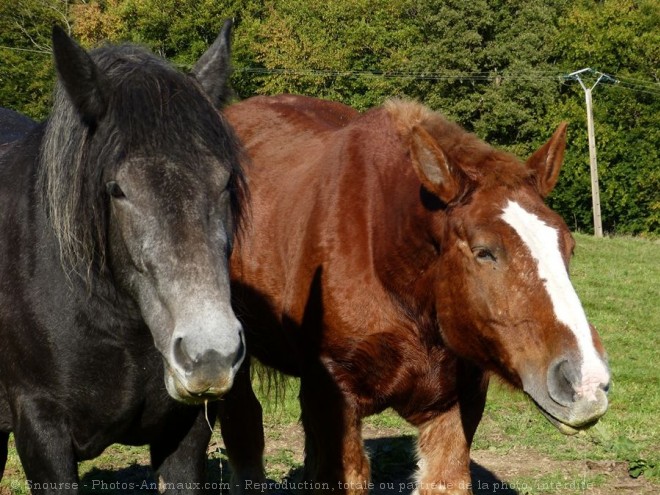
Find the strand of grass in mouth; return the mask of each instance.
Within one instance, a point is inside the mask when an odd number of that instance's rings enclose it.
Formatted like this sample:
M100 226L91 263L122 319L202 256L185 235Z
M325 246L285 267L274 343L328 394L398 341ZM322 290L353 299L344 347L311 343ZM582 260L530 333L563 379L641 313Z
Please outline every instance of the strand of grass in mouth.
M213 433L213 429L210 423L208 415L208 399L205 399L204 401L205 417L207 424L208 425L211 432L212 433Z

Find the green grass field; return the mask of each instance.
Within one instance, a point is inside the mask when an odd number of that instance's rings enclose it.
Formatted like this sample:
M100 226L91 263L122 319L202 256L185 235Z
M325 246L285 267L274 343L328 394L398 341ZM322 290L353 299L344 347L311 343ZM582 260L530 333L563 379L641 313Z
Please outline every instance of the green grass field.
M576 235L578 245L572 267L572 278L591 322L596 325L607 349L613 378L608 413L593 429L574 437L566 437L557 432L522 395L494 382L491 387L484 417L476 436L473 452L477 465L485 464L488 469L496 469L494 478L478 473L474 493L520 494L613 494L625 489L627 493L660 493L660 241L627 238L597 239L583 235ZM379 437L366 441L371 454L374 479L383 483L405 480L414 466L412 451L414 430L389 411L366 422L365 435ZM269 477L278 481L300 469L302 459L302 440L297 422L296 381L289 381L289 392L279 404L266 404L267 466ZM98 459L81 464L81 475L86 484L85 493L129 493L129 490L114 489L112 483L138 482L148 477L146 449L114 446ZM5 477L0 485L0 495L28 493L17 456L12 449ZM215 479L229 479L220 437L216 427L209 453L209 466Z

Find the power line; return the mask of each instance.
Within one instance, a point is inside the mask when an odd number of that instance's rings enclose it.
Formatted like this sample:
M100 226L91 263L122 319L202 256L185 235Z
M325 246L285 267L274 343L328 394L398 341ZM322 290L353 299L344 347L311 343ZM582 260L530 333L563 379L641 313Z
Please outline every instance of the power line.
M656 96L660 96L660 92L644 90L640 89L632 88L624 86L620 86L620 89L622 89L635 92L637 93L641 93L648 94Z
M40 50L23 48L13 47L4 46L0 46L0 49L4 49L8 50L26 52L30 52L37 53L45 55L51 55L52 52L47 50Z
M644 85L630 83L619 80L618 83L619 86L625 89L647 93L652 94L660 95L660 86L656 87Z
M349 70L309 69L299 69L277 68L272 69L249 67L238 67L233 71L263 75L294 75L328 77L367 77L395 79L405 78L423 80L459 79L470 80L490 80L496 77L491 73L485 72L463 73L406 72L395 71Z
M261 75L290 75L316 77L365 77L389 79L407 79L425 81L496 81L515 80L536 81L541 80L558 82L565 86L565 73L553 71L501 72L496 71L455 73L449 72L416 72L394 71L362 70L301 69L283 68L236 67L233 72ZM638 79L620 78L591 69L593 75L604 75L611 79L623 89L647 94L660 95L660 84ZM49 55L51 51L5 46L0 46L0 49Z
M296 68L271 68L249 67L235 67L234 72L265 76L270 75L320 77L364 77L390 79L407 79L425 81L503 81L507 80L538 81L554 81L566 86L566 77L565 73L553 71L500 72L496 71L482 72L466 72L462 73L450 72L422 72L363 70L304 69ZM660 95L660 85L650 82L625 78L621 78L589 68L585 73L617 85L628 90Z
M656 82L652 82L639 79L628 78L618 77L617 79L620 81L630 82L630 84L637 84L641 86L652 86L656 87L660 89L660 83Z

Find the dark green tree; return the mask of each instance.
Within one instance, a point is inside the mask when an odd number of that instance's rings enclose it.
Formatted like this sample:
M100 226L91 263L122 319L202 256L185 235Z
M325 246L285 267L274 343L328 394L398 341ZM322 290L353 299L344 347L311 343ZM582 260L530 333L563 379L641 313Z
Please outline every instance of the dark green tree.
M604 231L614 233L639 234L660 232L660 170L658 151L660 140L660 34L660 9L654 0L609 0L598 2L584 0L575 3L560 23L560 36L557 41L558 55L567 71L589 67L617 76L621 82L614 84L600 84L593 90L595 128L601 191L601 206ZM569 145L562 177L550 203L576 228L592 232L591 197L584 92L576 82L563 86L560 103L552 113L571 122ZM585 82L591 86L596 80L587 76Z
M50 38L51 28L54 22L70 30L69 15L69 3L65 0L20 0L15 2L0 0L0 106L16 109L36 119L43 119L47 115L50 104L50 97L54 84L54 71L51 57Z
M660 139L660 11L655 0L353 0L349 1L291 0L0 0L0 104L42 119L47 113L54 78L49 50L51 24L62 24L88 48L108 41L128 41L144 44L186 70L217 35L225 18L234 18L233 59L235 70L232 80L238 97L289 92L338 100L365 111L391 97L412 97L449 116L484 139L524 158L543 143L562 120L569 120L569 142L563 174L549 201L574 229L591 230L591 207L584 95L578 84L560 77L585 66L616 76L622 82L595 89L594 103L604 225L607 232L639 234L660 232L660 175L657 156Z

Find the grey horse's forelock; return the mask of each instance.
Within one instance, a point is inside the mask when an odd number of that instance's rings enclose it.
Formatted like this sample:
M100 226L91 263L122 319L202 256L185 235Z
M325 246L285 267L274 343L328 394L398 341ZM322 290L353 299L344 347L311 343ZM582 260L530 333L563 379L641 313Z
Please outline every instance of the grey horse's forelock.
M38 185L51 227L59 245L61 261L66 270L89 275L95 259L100 234L97 230L95 222L90 222L90 214L93 218L98 209L96 205L85 203L85 198L89 198L89 186L86 182L88 175L85 170L86 146L91 130L83 124L80 117L70 102L65 90L58 84L54 96L53 110L47 123L41 150ZM87 220L83 221L80 217L85 212ZM91 207L92 211L84 211Z

